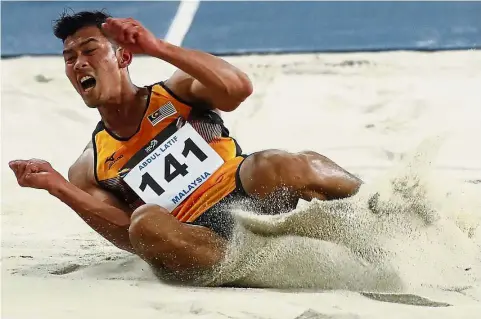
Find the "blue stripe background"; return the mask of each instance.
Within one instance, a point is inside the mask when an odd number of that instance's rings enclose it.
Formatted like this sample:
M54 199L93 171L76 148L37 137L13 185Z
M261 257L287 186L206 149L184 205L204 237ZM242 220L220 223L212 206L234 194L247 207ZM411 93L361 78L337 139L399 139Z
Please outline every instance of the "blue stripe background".
M481 47L481 2L314 2L292 1L288 2L256 1L223 2L201 2L191 27L184 40L183 46L207 51L216 54L228 54L284 52L394 50L398 49L420 50L472 49ZM105 9L114 16L137 18L159 37L164 37L178 8L179 2L124 1L120 2L72 2L61 1L39 2L2 2L2 56L31 55L55 55L61 53L61 42L52 35L52 23L66 7L75 10Z

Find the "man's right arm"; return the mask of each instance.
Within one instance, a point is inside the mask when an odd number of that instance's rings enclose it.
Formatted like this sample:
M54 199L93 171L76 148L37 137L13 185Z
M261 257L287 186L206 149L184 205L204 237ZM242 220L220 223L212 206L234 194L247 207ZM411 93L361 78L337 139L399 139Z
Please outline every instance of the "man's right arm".
M130 252L135 253L130 242L128 230L130 223L130 215L133 211L111 194L101 189L95 181L93 173L93 148L87 147L79 158L72 166L69 170L68 178L70 182L61 183L51 189L49 193L58 198L76 212L89 226L106 239L119 248Z

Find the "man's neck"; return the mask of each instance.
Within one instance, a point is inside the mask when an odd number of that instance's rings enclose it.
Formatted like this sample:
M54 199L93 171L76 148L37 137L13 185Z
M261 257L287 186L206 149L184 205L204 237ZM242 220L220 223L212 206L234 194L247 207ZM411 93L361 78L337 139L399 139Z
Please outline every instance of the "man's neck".
M118 100L102 105L98 109L105 126L116 135L123 138L128 138L135 134L141 122L147 106L148 92L147 88L139 88L132 84L124 89L123 89Z

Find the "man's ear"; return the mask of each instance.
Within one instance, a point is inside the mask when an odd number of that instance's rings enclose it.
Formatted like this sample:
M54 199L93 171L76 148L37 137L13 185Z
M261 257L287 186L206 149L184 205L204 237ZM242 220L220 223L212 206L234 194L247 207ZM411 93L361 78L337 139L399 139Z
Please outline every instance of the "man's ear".
M119 64L120 69L121 68L125 68L128 67L131 63L132 62L133 54L128 50L124 48L120 47L119 46L116 50L117 59Z

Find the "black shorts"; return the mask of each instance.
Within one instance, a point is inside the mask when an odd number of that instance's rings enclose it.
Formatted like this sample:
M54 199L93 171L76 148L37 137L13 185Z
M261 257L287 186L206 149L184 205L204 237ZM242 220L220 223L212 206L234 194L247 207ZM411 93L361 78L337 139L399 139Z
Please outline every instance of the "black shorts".
M228 239L231 237L234 225L234 218L232 215L231 210L234 205L239 205L245 209L254 209L256 200L246 193L242 185L240 178L240 169L244 161L238 166L235 176L236 184L236 189L202 214L198 219L190 223L189 224L207 227L222 237ZM242 155L244 159L248 157L247 155Z

